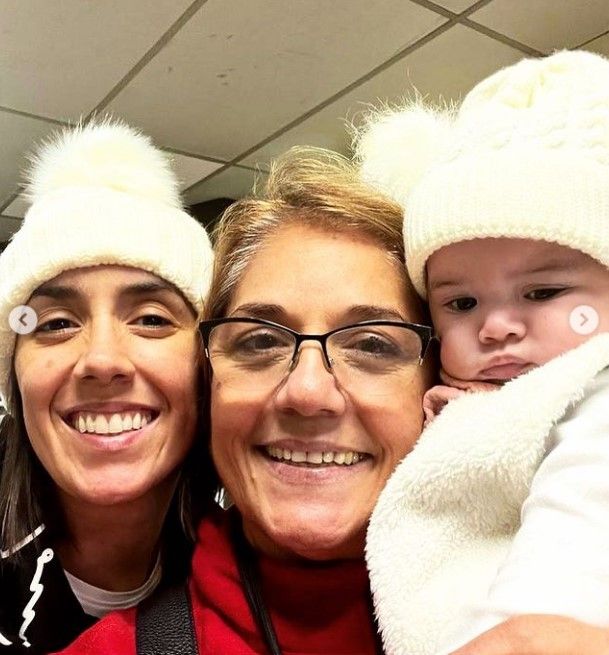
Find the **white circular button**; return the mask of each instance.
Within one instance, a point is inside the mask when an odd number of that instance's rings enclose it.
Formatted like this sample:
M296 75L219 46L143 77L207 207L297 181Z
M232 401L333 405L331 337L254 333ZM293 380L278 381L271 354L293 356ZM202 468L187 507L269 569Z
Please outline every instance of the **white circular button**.
M20 305L13 308L9 315L8 320L10 328L16 333L22 335L30 334L32 332L36 329L38 318L36 312L30 307L26 305Z
M570 314L569 319L569 323L572 330L578 334L583 335L589 335L597 330L599 323L599 316L597 312L593 307L586 305L581 305L574 308Z

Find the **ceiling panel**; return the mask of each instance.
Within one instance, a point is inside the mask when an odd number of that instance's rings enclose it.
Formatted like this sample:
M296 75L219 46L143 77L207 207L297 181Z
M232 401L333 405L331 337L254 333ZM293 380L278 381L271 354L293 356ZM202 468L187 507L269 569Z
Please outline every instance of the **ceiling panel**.
M601 37L587 44L585 49L609 57L609 34L606 34Z
M46 0L2 0L0 38L2 45L0 52L0 104L19 110L62 119L74 119L92 109L133 66L181 14L191 0L103 0L65 0L50 2Z
M24 218L26 212L30 205L23 195L19 195L18 197L7 206L3 212L3 214L11 217Z
M4 242L9 240L12 235L20 228L22 222L18 219L13 217L4 215L0 215L0 242Z
M456 13L460 13L464 11L477 2L479 0L435 0L435 3L447 9Z
M240 167L230 167L219 173L212 178L197 185L189 192L185 194L185 201L190 205L219 198L228 198L237 199L246 195L251 192L255 179L263 180L266 175L262 172Z
M559 48L573 48L609 30L609 4L608 0L523 0L495 0L472 15L471 19L541 51L548 53Z
M111 103L111 108L140 125L166 146L220 159L230 159L351 83L445 21L443 17L405 0L352 0L345 2L330 0L311 0L287 3L283 0L211 0Z
M184 190L206 177L219 168L222 164L206 160L174 153L168 153L171 158L173 164L173 168L180 182L180 189Z
M20 172L24 169L26 162L25 153L31 151L34 142L39 141L57 128L57 126L34 119L0 111L0 139L2 158L2 164L0 168L0 207L2 207L8 199L15 191L20 179Z
M293 145L304 144L316 145L346 152L348 144L347 132L344 126L344 117L355 119L370 103L377 104L381 101L396 101L401 97L411 94L414 86L431 100L436 100L440 97L458 99L480 80L502 67L512 64L522 57L521 53L505 45L465 27L457 25L328 107L289 132L270 143L247 158L247 164L254 165L258 162L265 162Z

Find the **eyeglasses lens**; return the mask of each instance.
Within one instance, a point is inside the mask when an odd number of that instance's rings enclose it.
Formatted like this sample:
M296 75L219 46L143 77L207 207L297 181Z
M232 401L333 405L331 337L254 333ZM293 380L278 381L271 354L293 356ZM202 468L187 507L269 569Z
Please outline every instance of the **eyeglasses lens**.
M365 324L349 327L331 334L327 339L326 348L332 371L341 386L355 393L383 394L392 392L408 378L412 376L418 366L422 348L421 338L415 331L405 326L393 326ZM221 324L213 328L209 336L208 351L214 376L224 384L248 390L276 388L289 373L295 353L296 337L287 331L267 325L248 322L233 322Z

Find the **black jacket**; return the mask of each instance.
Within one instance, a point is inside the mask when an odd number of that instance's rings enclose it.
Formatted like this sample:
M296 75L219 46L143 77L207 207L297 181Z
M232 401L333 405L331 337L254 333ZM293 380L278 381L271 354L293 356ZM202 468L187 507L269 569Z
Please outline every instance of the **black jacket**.
M29 542L20 549L20 563L16 565L14 556L5 556L0 559L0 655L19 653L42 654L62 649L97 620L85 614L69 585L60 562L53 549L45 540L44 530Z
M47 539L47 532L39 528L19 550L20 558L18 564L14 555L0 554L0 655L44 655L64 648L98 619L86 615L72 591L57 555ZM186 579L193 546L185 537L174 512L170 512L164 531L164 548L162 553L163 575L161 586L173 584Z

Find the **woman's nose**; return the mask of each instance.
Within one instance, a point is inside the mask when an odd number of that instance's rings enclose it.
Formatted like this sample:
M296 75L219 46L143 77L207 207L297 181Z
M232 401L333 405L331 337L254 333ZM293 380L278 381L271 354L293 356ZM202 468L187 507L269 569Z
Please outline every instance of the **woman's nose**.
M280 409L293 411L304 416L341 414L345 407L345 399L334 375L328 368L325 362L323 353L319 344L306 342L302 344L295 363L284 382L280 387L276 395L276 403Z
M109 385L115 382L131 380L135 371L135 367L129 355L126 337L121 330L116 328L111 321L101 321L96 324L92 324L83 335L82 349L73 372L81 381L94 381L105 386Z
M485 316L479 331L479 339L481 343L486 344L511 340L520 340L526 335L526 326L522 318L513 312L505 309L497 309L488 312Z

